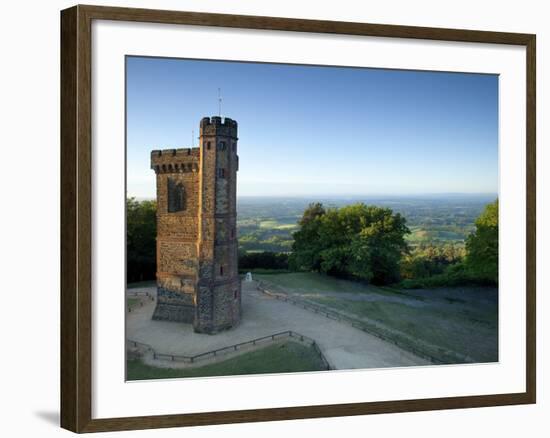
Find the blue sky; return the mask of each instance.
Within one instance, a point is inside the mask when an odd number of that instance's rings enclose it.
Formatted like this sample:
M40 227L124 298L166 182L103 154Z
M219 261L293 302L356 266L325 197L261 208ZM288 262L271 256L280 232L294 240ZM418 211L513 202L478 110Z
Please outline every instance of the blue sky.
M153 198L155 194L154 172L149 168L149 154L152 149L187 147L192 145L192 130L198 138L200 118L218 114L218 87L222 90L222 115L236 119L239 125L239 152L238 195L295 196L327 195L398 195L444 193L498 193L498 77L494 75L247 63L127 57L127 188L129 196Z

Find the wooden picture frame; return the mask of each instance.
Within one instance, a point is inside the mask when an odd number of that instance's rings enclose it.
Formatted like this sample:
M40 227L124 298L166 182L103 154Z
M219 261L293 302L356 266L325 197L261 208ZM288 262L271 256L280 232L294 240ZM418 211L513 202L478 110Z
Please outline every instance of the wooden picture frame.
M536 198L535 137L536 81L535 77L536 35L526 34L341 22L156 10L86 6L79 5L61 12L61 426L75 432L90 432L311 418L334 416L343 416L535 403L536 397L536 259L535 238ZM465 42L517 45L526 47L526 152L527 156L526 267L526 391L519 393L325 405L186 414L92 419L92 291L91 287L92 207L92 189L91 122L92 110L91 71L92 67L91 26L93 20L107 20L301 32Z

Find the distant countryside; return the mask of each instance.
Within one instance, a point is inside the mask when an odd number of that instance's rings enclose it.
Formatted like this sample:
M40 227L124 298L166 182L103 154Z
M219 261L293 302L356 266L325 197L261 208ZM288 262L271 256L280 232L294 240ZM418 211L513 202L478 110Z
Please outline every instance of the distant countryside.
M242 275L250 271L266 292L335 314L386 340L438 363L460 363L498 361L498 203L494 195L436 195L395 198L343 198L313 199L240 198L238 204L239 269ZM155 277L155 205L153 201L128 199L128 283L153 281Z

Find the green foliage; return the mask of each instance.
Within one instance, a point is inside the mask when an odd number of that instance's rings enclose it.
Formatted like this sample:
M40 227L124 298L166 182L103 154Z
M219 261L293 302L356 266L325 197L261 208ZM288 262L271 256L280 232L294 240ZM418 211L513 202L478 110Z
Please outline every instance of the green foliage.
M442 272L431 276L421 276L409 278L402 281L399 286L405 289L419 289L443 287L450 287L468 285L481 285L477 280L470 275L463 262L457 262L456 264L450 265Z
M401 286L408 289L466 285L498 285L498 199L496 201L488 205L475 221L476 229L467 239L465 251L449 252L442 248L438 250L430 247L428 252L424 249L419 249L406 256L402 266L402 274L405 279L401 282Z
M240 252L238 264L240 270L246 271L256 269L265 269L288 270L288 254L284 253L279 253L264 251L266 252L254 252L252 253Z
M403 257L401 264L401 277L405 279L415 279L429 277L443 273L449 266L454 265L462 261L465 256L465 248L461 245L448 243L442 245L426 244L422 244L415 247Z
M127 283L155 279L156 271L156 201L138 201L134 198L127 198L126 203L127 253Z
M409 231L405 224L405 218L398 214L394 214L391 209L365 205L360 203L338 208L325 209L321 204L311 204L305 211L299 223L301 228L293 234L294 239L293 252L289 261L290 267L296 270L315 271L337 276L353 277L379 284L391 283L399 279L399 265L401 254L407 247L404 237Z
M476 228L475 232L470 235L466 242L467 253L466 262L466 266L474 277L498 284L498 251L499 245L498 238L499 234L498 221L498 199L492 203L487 205L485 209L475 222Z

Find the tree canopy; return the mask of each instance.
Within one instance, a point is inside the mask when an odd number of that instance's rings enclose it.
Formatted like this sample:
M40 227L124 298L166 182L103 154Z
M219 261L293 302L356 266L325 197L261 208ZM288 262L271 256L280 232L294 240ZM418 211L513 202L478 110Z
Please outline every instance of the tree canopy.
M134 198L128 198L126 201L126 223L127 245L127 281L132 282L156 279L156 201L138 201Z
M353 277L381 284L393 283L399 279L399 265L402 252L408 247L403 236L410 232L406 225L406 220L399 213L395 214L391 209L365 205L360 203L338 208L325 209L321 203L311 204L304 212L299 224L301 229L293 234L294 240L290 262L294 269L323 272L332 275Z
M498 283L498 265L499 243L499 233L498 216L499 208L498 199L492 203L487 205L484 210L475 222L476 228L475 232L470 235L466 242L467 255L466 258L466 267L474 276L494 283Z

